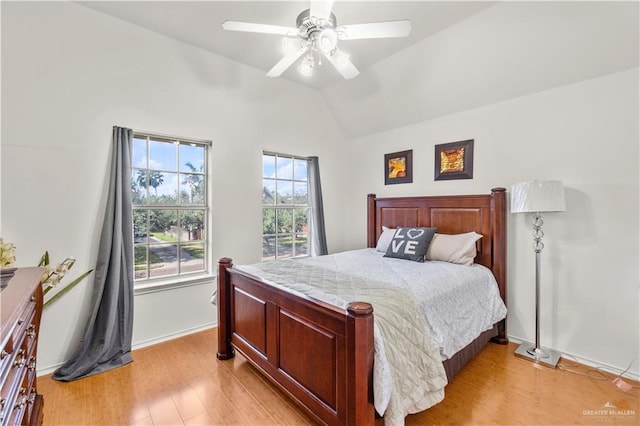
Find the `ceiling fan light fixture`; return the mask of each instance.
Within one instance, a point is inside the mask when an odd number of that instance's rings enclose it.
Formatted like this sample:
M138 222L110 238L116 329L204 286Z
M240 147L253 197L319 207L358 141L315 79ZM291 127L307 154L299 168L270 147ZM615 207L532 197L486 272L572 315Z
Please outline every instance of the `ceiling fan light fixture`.
M336 48L338 40L338 36L336 32L333 28L324 28L320 33L318 37L318 45L321 51L325 53L329 53L333 52Z
M282 47L282 51L285 55L299 50L302 46L302 40L295 38L284 37L282 40L281 49Z
M314 61L314 57L310 54L306 56L298 67L298 70L300 74L304 76L309 77L313 75Z

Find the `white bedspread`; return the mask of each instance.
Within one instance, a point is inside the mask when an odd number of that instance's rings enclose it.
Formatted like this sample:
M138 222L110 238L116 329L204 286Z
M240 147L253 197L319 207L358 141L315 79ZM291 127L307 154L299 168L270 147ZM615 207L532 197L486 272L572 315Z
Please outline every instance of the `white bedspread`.
M373 304L375 321L374 402L377 411L384 415L386 425L402 425L406 415L427 409L443 399L446 376L440 361L451 356L506 315L506 308L500 297L494 277L490 270L478 265L464 266L441 262L428 262L422 263L384 257L373 249L363 249L318 257L276 261L250 265L236 265L235 268L261 278L267 282L345 308L350 301L364 301ZM403 346L396 344L385 347L384 340L405 338Z
M397 287L409 290L419 299L434 338L439 346L443 360L451 357L485 331L493 327L495 323L505 318L507 311L506 307L500 296L496 280L491 270L481 265L475 264L469 266L437 261L429 261L422 263L383 257L383 254L372 249L364 249L336 254L336 268L350 275L366 278L371 277ZM329 259L317 258L308 259L313 262L331 263Z

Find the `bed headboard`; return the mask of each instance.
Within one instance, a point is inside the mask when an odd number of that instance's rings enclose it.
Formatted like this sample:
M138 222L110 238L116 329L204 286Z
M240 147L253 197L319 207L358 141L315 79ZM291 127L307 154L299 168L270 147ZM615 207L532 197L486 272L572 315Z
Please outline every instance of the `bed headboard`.
M493 188L490 194L480 195L457 195L378 198L373 194L368 194L367 247L375 247L383 225L391 228L402 227L436 227L438 233L453 234L475 231L483 236L478 242L475 262L484 265L493 271L503 299L506 304L506 190L502 188Z

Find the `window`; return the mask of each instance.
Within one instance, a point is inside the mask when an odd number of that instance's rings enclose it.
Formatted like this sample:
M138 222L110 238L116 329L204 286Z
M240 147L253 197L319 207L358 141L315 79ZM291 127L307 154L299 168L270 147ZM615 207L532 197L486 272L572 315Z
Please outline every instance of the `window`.
M207 143L172 139L134 132L132 160L132 192L134 243L134 278L138 281L197 273L207 272L207 202Z
M308 162L306 158L296 157L270 153L263 153L263 171L262 212L263 220L262 243L262 261L291 257L309 256L309 216L310 206L308 184Z

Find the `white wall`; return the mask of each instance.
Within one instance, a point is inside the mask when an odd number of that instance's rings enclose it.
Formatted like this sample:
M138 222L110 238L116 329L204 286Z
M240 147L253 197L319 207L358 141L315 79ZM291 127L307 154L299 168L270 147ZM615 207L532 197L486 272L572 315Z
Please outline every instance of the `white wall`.
M113 125L173 135L212 140L212 232L211 261L227 255L242 263L261 260L261 208L261 156L263 149L298 155L318 155L321 163L329 247L332 252L343 247L342 205L342 158L338 153L343 141L318 93L281 79L266 79L262 71L247 67L73 3L61 2L2 2L2 212L1 235L18 246L18 266L34 265L46 248L57 262L67 255L79 258L74 270L77 274L93 267L97 249ZM215 283L135 296L134 347L212 325L217 315L208 300ZM48 371L71 356L84 330L91 296L91 281L86 281L44 312L39 348L38 371Z
M541 301L541 344L598 363L623 369L637 357L640 345L638 272L639 214L638 205L639 183L638 143L639 139L638 67L626 71L491 105L354 140L349 144L354 194L376 193L380 196L438 194L486 193L494 186L510 187L513 183L530 180L559 179L566 185L567 212L544 215L545 248L542 254ZM535 339L534 307L534 256L528 215L510 215L508 219L508 334L515 339ZM434 181L434 145L474 138L474 176L472 180ZM383 154L413 148L414 184L384 186ZM361 195L348 200L348 249L366 245L366 203ZM637 360L631 370L637 377L639 369Z

